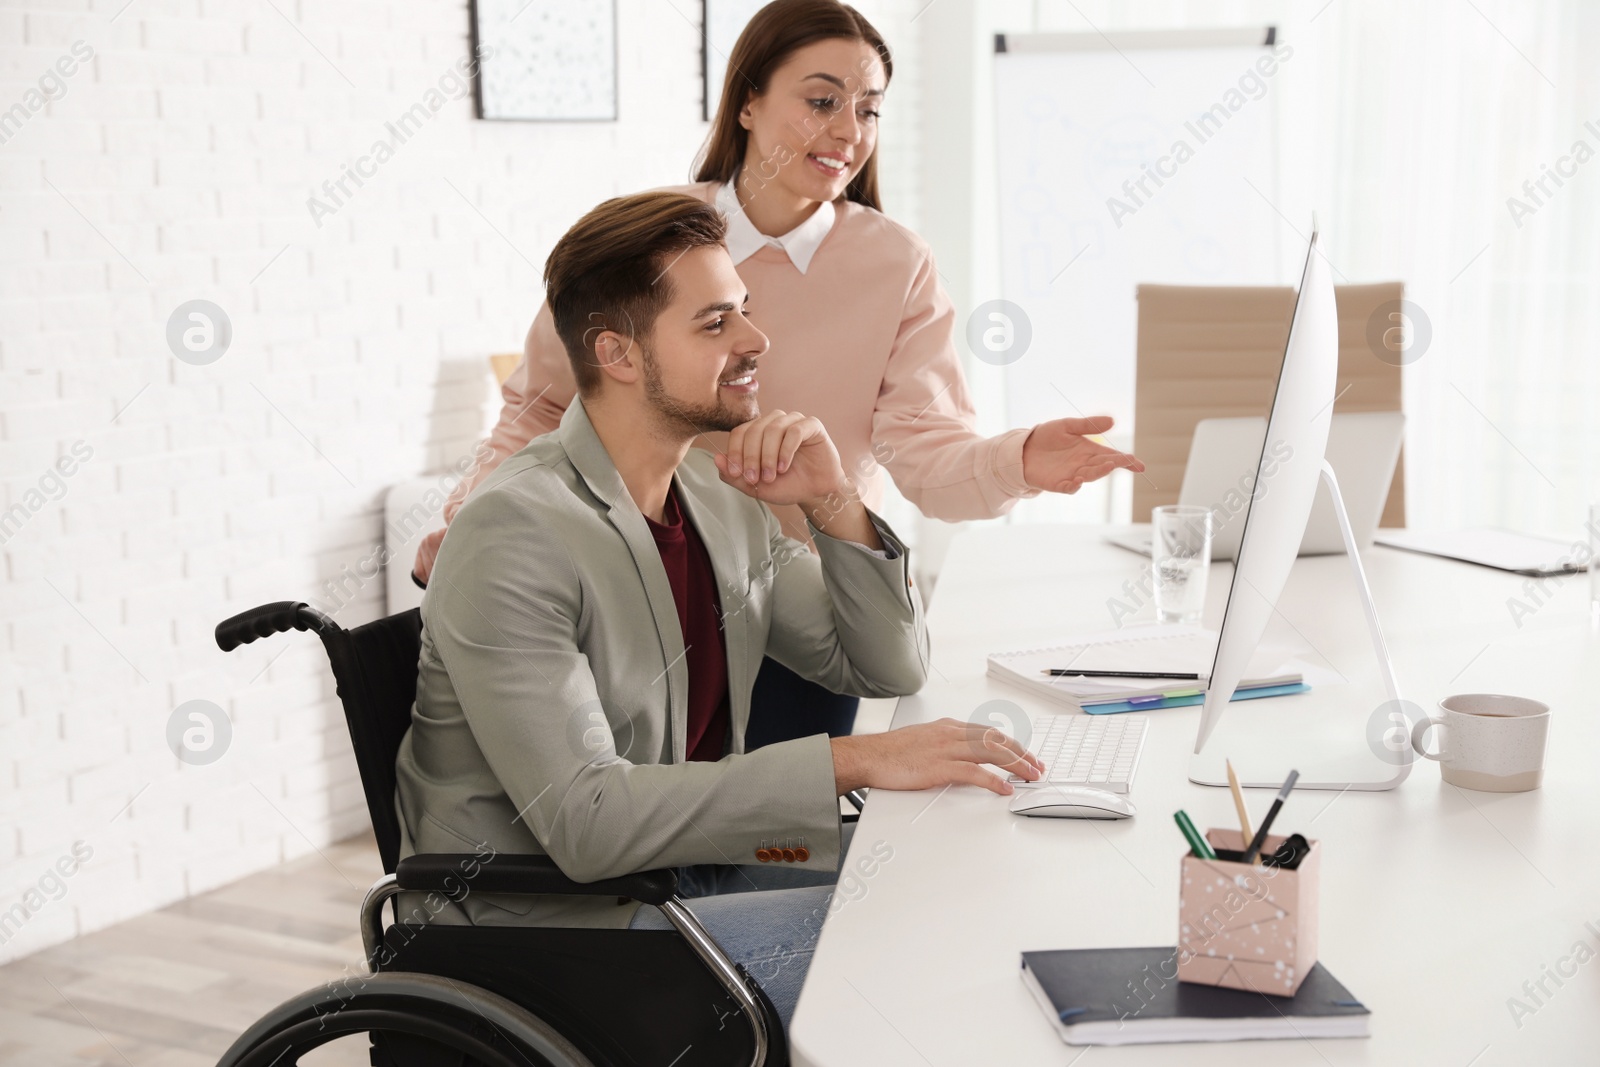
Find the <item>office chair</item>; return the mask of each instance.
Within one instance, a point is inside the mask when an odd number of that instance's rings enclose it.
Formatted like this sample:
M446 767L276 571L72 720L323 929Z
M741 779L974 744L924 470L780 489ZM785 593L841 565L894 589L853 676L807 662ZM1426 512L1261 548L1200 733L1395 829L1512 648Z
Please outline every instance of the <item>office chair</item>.
M569 880L548 856L492 854L416 855L400 860L395 761L415 699L421 628L418 608L347 630L305 603L283 601L257 607L219 623L214 636L223 652L289 629L315 631L328 655L344 710L385 874L366 892L359 918L369 974L349 976L291 998L251 1026L222 1057L217 1067L293 1067L304 1053L339 1037L367 1032L373 1067L632 1067L705 1064L788 1067L787 1043L776 1010L758 984L725 954L677 894L676 872L661 869L586 884ZM623 896L659 908L674 931L429 924L420 905L385 927L383 905L405 891L439 903L471 892Z
M1177 503L1196 423L1205 418L1264 415L1271 406L1295 302L1294 287L1225 287L1140 284L1136 291L1138 305L1134 431L1134 451L1146 464L1145 475L1133 481L1132 512L1135 521L1148 521L1152 507ZM1402 411L1402 374L1397 362L1376 357L1370 333L1374 321L1399 304L1405 292L1401 282L1335 286L1339 343L1338 391L1334 412ZM1384 527L1405 527L1404 456L1402 452L1380 520Z

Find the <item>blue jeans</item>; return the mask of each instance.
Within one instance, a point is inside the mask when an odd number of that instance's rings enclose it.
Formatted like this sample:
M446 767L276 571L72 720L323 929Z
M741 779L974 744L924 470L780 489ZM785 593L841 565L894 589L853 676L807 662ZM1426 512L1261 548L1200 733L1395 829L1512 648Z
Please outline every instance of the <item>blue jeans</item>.
M811 870L792 864L730 865L706 864L678 868L679 892L700 922L734 962L742 964L771 1000L787 1032L838 877L837 871ZM630 929L671 930L672 926L656 908L646 905L637 910ZM848 851L855 823L841 826L841 858Z

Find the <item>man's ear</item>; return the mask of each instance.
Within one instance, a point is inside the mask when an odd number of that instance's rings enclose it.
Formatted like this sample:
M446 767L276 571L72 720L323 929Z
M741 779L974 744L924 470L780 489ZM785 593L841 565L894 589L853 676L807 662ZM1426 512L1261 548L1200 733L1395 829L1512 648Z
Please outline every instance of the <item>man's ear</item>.
M593 349L596 363L602 374L621 383L632 384L640 380L642 373L642 351L632 338L613 330L602 330L593 336Z

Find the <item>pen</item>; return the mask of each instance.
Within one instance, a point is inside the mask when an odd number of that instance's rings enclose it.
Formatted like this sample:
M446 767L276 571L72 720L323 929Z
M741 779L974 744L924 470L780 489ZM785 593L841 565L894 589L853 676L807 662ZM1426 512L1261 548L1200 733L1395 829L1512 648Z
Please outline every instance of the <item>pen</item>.
M1230 788L1238 816L1241 830L1241 842L1247 843L1253 840L1253 833L1251 829L1247 810L1237 776L1231 764L1231 760L1225 760L1225 764Z
M1257 831L1243 857L1242 862L1249 864L1254 863L1265 841L1270 827L1298 778L1298 770L1291 770L1280 789L1261 826Z
M1196 673L1135 671L1093 670L1062 669L1058 668L1045 671L1048 675L1058 677L1085 677L1136 678L1194 680L1199 680L1200 675Z
M1175 821L1188 842L1194 855L1204 860L1216 860L1216 854L1209 844L1199 833L1190 818L1184 810L1181 809L1174 814Z

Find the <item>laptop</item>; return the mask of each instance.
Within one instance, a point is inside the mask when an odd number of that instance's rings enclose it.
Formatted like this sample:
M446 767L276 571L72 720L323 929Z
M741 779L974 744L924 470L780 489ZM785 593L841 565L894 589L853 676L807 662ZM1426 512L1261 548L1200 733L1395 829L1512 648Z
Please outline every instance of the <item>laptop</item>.
M1210 507L1213 513L1212 559L1234 560L1242 535L1246 502L1262 455L1267 419L1259 417L1205 419L1196 425L1178 503ZM1389 492L1403 439L1405 417L1399 412L1334 413L1325 455L1337 478L1358 547L1370 548ZM1343 554L1344 544L1327 488L1319 483L1299 555ZM1119 527L1105 536L1109 542L1149 557L1152 536L1148 522Z

